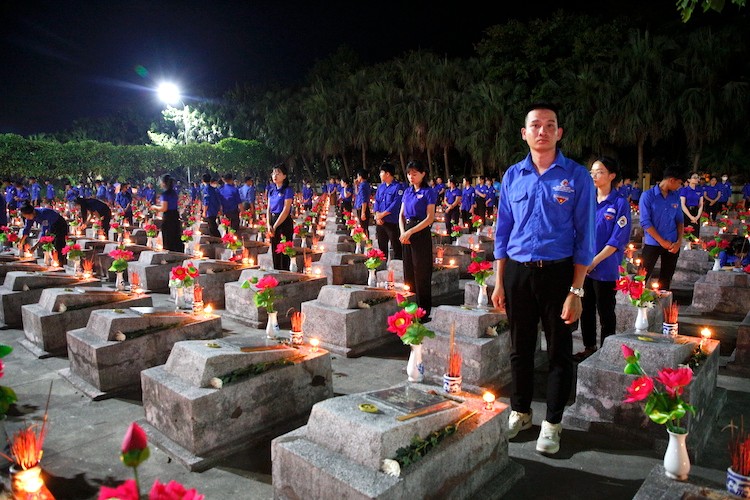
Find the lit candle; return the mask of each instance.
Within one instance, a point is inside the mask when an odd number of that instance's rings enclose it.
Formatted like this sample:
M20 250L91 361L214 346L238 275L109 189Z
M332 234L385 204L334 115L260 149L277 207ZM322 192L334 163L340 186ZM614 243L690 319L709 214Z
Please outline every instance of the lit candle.
M319 341L317 338L314 338L310 339L311 352L317 352L318 350L319 345Z
M635 260L635 262L636 266L640 267L641 263L641 259L639 258Z
M496 398L495 395L489 392L484 392L483 397L483 399L485 403L485 409L488 410L493 410L494 408L494 403Z
M123 240L123 244L126 245L130 245L131 243L131 242L130 238L126 238Z
M194 236L197 237L201 236L201 234L200 230L195 230L194 232Z
M203 257L203 252L199 250L198 249L195 253L195 257L200 259L201 258Z
M705 342L711 338L712 334L711 330L708 328L703 328L700 333L701 337L701 341L699 345L699 350L703 350Z
M59 267L59 261L53 261L52 264L53 267Z
M409 291L410 289L410 288L407 284L403 284L403 290L405 291Z
M103 241L106 240L105 234L104 236L103 234L99 236L99 239Z
M455 259L450 259L449 263L451 267L452 266L455 266Z
M204 316L206 317L210 317L212 314L212 306L209 304L204 307Z
M654 281L651 286L654 291L658 291L660 286L658 281Z
M319 277L321 274L321 269L319 268L315 268L314 270L314 274Z

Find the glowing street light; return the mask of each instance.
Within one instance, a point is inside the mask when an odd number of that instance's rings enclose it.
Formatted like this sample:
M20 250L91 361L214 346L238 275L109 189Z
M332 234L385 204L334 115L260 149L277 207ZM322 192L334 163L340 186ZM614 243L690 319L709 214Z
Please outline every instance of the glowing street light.
M188 105L184 103L178 86L173 83L167 82L163 82L156 89L159 99L170 107L176 107L177 104L182 104L183 107L182 114L184 129L184 141L187 146L190 135L190 111ZM188 162L187 169L187 179L189 186L191 183L191 168Z

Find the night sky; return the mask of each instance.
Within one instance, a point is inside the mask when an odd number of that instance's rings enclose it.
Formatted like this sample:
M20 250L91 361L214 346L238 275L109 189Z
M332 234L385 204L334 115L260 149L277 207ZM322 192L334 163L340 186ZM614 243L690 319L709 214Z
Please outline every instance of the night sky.
M129 108L152 113L161 107L152 89L162 80L174 81L188 94L219 97L239 81L260 84L269 82L300 83L317 59L325 58L344 43L354 49L365 63L381 62L419 48L450 56L469 56L487 27L515 18L543 17L564 6L566 10L581 11L586 2L548 2L524 2L497 2L491 11L486 2L451 2L448 7L428 2L283 2L160 0L23 1L5 0L0 7L0 95L0 132L27 134L58 131L69 127L76 118L104 116L118 110ZM596 12L618 12L627 1L599 4ZM672 1L664 1L661 15L677 16Z

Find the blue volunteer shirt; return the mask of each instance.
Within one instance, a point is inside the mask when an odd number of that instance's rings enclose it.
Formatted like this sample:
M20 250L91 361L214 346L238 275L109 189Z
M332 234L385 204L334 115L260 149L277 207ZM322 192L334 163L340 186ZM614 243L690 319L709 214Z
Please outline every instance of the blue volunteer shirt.
M504 175L498 209L494 255L496 259L509 258L519 262L562 259L572 257L575 264L589 266L594 258L596 193L590 174L585 168L558 152L553 164L540 177L528 154L524 160L511 166Z
M461 190L457 187L453 189L447 189L445 195L445 200L448 204L449 205L453 204L455 202L456 198L461 197Z
M639 205L640 211L640 223L644 231L644 244L655 246L660 246L658 242L646 231L649 227L654 227L661 237L671 242L677 241L677 224L682 225L684 220L679 197L678 192L669 192L666 197L663 196L658 184L644 192L641 197Z
M743 187L742 193L743 197L744 198L750 198L750 183L746 183ZM746 207L746 209L750 209L750 207Z
M218 191L223 212L226 214L238 212L240 203L242 202L237 187L232 184L226 183L218 189Z
M165 202L167 203L167 210L178 210L178 199L179 199L177 191L173 189L169 190L165 190L160 196L160 200L162 203Z
M5 189L5 195L6 203L12 203L16 195L16 192L15 187L11 186L7 186Z
M326 187L326 190L328 194L333 194L335 191L336 193L337 187L338 187L336 183L328 183Z
M102 200L106 199L107 195L107 190L105 185L101 185L97 187L96 196L96 198Z
M120 207L128 211L132 210L132 193L129 188L128 190L118 192L115 199L116 204Z
M679 196L685 198L685 203L687 207L695 207L699 206L702 196L702 192L698 188L694 189L688 186L681 188L678 192Z
M61 217L55 210L47 208L34 208L34 218L26 220L22 231L22 235L27 236L29 235L33 224L35 223L41 227L40 236L45 236L54 223L61 219Z
M642 189L634 187L631 190L631 201L638 202L639 202L640 198L642 194Z
M352 198L353 190L351 186L347 186L345 187L341 186L339 189L339 198L342 200L348 199L353 202Z
M717 184L718 187L721 194L720 202L724 203L728 202L732 194L732 186L731 182L727 181L728 182L721 182Z
M425 219L427 215L427 209L428 205L435 205L437 196L433 189L426 185L417 190L412 186L408 186L403 192L402 202L404 217L408 219L415 218L421 220Z
M730 255L724 250L719 253L720 264L722 267L727 266L735 266L739 257L736 255ZM741 267L745 267L750 264L750 254L747 254L740 263Z
M623 184L619 189L619 194L625 198L629 198L632 192L632 185Z
M486 206L489 207L495 207L497 203L497 196L495 193L494 189L490 186L485 186L487 190Z
M435 193L435 194L439 196L441 193L446 187L444 183L436 183L432 188Z
M362 181L359 185L355 200L354 207L356 209L361 209L363 205L370 202L371 192L370 184L366 181Z
M304 185L301 192L302 192L303 203L308 206L312 204L313 191L311 187Z
M201 197L202 203L206 208L206 217L215 217L218 215L221 204L220 198L216 188L210 185L211 184L201 184Z
M707 200L714 200L720 194L719 185L717 184L716 186L712 186L709 184L703 187L704 195L705 193L705 197Z
M460 209L466 211L470 211L473 205L474 205L475 191L473 187L470 186L463 189L461 195L462 199L461 200L461 204Z
M79 191L75 188L72 187L66 191L65 194L65 200L68 202L73 202L79 195Z
M30 187L31 197L32 200L38 200L40 199L41 187L38 182L33 182Z
M616 281L619 277L619 267L623 259L625 248L629 241L631 229L631 212L628 200L617 191L612 190L608 197L603 201L597 204L595 219L596 230L595 243L595 254L601 252L606 245L617 249L614 253L602 261L597 266L587 277L599 281Z
M148 203L153 204L155 203L156 199L156 193L154 189L152 188L147 187L143 189L143 197Z
M394 179L390 185L383 183L380 184L376 192L374 208L376 212L389 212L382 220L388 223L398 223L398 219L404 192L403 186Z
M19 200L18 199L19 203L23 203L25 201L29 200L31 197L29 190L24 187L23 187L19 189L17 187L17 192L16 196Z
M244 202L251 203L255 203L256 189L254 185L248 186L247 184L243 184L239 189L240 198Z
M269 208L271 213L278 214L282 212L285 204L285 200L294 200L294 191L290 186L278 188L274 183L270 189L268 198Z
M49 183L46 187L46 195L47 199L54 199L55 195L55 190L53 185Z

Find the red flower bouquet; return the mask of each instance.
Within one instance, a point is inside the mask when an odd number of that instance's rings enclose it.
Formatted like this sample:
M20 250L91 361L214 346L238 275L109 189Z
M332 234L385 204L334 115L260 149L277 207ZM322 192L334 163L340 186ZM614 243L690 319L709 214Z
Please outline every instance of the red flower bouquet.
M290 257L294 257L296 255L296 251L294 249L292 241L287 241L283 236L280 242L277 246L275 250L277 254L283 254Z
M387 318L388 326L387 331L397 334L405 345L420 345L425 337L434 338L436 334L421 324L421 320L426 314L425 310L417 306L417 304L409 301L399 294L396 297L399 307L404 308Z
M248 289L253 284L259 290L254 294L253 299L256 307L265 307L268 313L274 312L274 300L277 298L274 292L274 290L279 284L275 277L268 275L260 279L254 278L251 280L246 280L241 286L241 288Z
M134 256L133 252L128 250L124 250L120 248L110 251L109 256L115 259L108 270L112 272L122 272L126 270L128 261L133 260Z
M624 268L620 266L620 273L621 277L616 284L615 290L620 291L628 295L633 306L640 307L653 307L656 299L654 292L645 286L646 270L642 269L634 276L627 275Z
M367 254L368 259L365 262L365 266L370 270L378 269L382 264L385 259L385 253L378 249L371 249Z
M468 272L473 275L476 282L481 286L486 285L486 280L493 272L493 262L485 261L477 257L473 257L471 263L468 267Z

